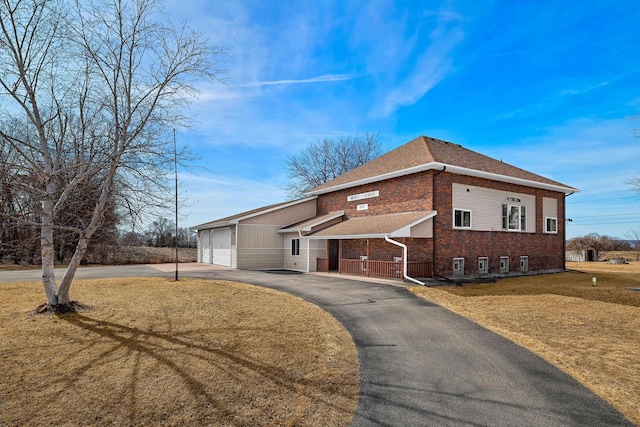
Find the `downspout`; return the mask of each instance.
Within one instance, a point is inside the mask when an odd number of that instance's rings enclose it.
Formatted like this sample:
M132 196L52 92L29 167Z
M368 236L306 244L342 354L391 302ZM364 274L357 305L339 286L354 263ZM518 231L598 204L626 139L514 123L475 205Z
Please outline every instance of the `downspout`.
M408 249L406 245L397 241L390 239L388 235L385 235L385 240L390 243L401 247L403 250L403 278L411 281L422 286L426 286L426 284L414 278L408 276L407 271L407 263Z

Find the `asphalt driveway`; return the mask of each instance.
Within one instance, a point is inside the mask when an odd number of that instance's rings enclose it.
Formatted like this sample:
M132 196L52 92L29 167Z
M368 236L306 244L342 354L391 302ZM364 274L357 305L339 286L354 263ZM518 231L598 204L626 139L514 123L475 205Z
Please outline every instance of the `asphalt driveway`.
M341 277L321 277L313 275L268 273L204 268L200 265L190 269L182 266L181 276L238 281L280 290L299 296L323 308L339 320L350 333L357 347L360 366L360 393L353 426L633 426L626 419L609 405L569 376L523 348L447 310L416 297L403 287L356 281ZM173 269L169 272L142 266L141 267L93 268L81 269L83 277L142 275L161 275L173 277ZM16 273L0 272L0 281L15 281ZM23 276L22 280L34 280Z

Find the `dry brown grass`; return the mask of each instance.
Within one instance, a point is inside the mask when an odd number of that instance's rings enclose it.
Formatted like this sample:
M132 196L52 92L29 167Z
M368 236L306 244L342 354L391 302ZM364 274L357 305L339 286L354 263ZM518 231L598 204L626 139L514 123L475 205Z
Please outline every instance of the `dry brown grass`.
M0 384L0 425L348 425L354 412L358 393L358 367L355 347L349 335L336 320L319 308L298 298L271 290L230 282L184 279L177 283L166 279L121 279L113 280L76 281L72 297L92 307L87 311L58 317L27 314L43 299L41 285L35 283L3 284L0 305L0 364L3 368L3 378Z
M568 267L579 271L550 275L506 279L494 284L433 288L413 287L414 293L455 312L531 350L566 372L608 401L634 423L640 424L640 406L638 402L640 391L640 293L629 291L627 287L640 285L640 263L621 265L598 263L569 263ZM598 285L594 287L591 280L595 275Z

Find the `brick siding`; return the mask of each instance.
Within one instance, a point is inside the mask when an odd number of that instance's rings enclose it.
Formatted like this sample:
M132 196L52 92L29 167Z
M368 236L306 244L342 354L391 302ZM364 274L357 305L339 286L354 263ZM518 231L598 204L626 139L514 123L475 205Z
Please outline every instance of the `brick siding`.
M440 276L453 276L453 258L465 258L465 275L478 275L478 257L489 257L489 274L500 274L500 257L508 255L512 274L520 271L520 256L528 256L528 271L551 271L564 269L564 255L565 199L563 193L437 171L427 171L320 195L317 200L317 214L322 215L331 212L344 210L347 218L422 210L437 210L438 214L434 218L434 239L404 239L409 248L409 261L431 261L435 250L434 273ZM452 186L453 182L536 196L536 233L525 233L496 230L490 232L452 229ZM394 256L402 256L402 249L381 239L369 239L369 255L371 260L393 260ZM544 234L544 230L543 197L558 199L557 234ZM342 258L356 259L367 254L367 239L343 240ZM379 197L348 202L346 196L379 190ZM368 203L368 210L358 211L356 205ZM436 185L434 202L433 184L434 180Z

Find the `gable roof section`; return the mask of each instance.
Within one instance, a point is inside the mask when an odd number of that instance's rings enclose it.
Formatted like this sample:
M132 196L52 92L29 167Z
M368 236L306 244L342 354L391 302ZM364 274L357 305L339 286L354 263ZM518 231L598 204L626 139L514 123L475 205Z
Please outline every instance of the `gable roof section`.
M344 211L337 211L335 212L331 212L327 214L319 216L291 225L284 227L277 232L279 233L298 232L302 232L309 233L314 231L313 229L321 226L333 220L340 218L344 215Z
M415 211L409 212L381 215L350 218L330 226L312 234L306 237L313 239L334 239L375 238L382 238L386 235L392 237L410 237L410 228L436 216L437 211Z
M424 136L421 136L399 147L308 192L307 195L317 195L410 174L428 170L444 170L448 172L479 177L499 181L562 192L569 194L579 190L470 150L456 144Z
M272 212L292 206L315 199L317 197L308 197L304 198L275 204L262 207L216 220L191 227L190 230L195 231L222 227L237 224L241 221L261 215Z

